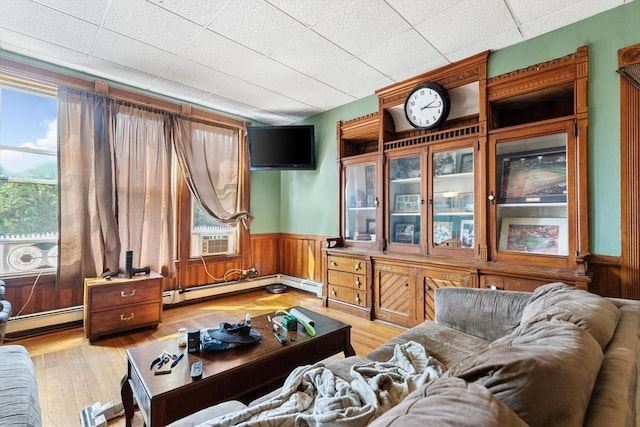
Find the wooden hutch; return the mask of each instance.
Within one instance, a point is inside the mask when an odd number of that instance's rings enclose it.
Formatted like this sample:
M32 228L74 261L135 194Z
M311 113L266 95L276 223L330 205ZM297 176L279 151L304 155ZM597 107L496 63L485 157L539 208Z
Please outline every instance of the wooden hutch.
M324 253L326 304L361 316L411 326L434 317L433 291L442 286L483 287L516 290L532 290L541 284L560 281L586 289L590 279L585 265L589 255L587 181L587 97L588 51L586 46L567 56L487 79L488 51L376 91L380 106L376 113L336 124L340 173L340 239L330 239ZM446 120L432 130L410 126L404 106L409 94L420 84L436 83L446 90L451 106Z

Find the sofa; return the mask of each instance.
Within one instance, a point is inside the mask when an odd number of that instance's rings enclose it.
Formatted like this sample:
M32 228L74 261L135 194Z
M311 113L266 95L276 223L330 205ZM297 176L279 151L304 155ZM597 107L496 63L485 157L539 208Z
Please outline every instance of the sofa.
M325 366L338 378L351 381L354 367L365 364L390 362L400 346L408 343L418 343L444 367L442 374L407 391L398 403L365 421L334 423L344 425L397 426L594 426L640 426L639 402L640 324L640 301L604 298L562 283L553 283L539 287L532 293L524 292L450 287L435 290L435 321L426 321L393 338L364 357L354 356L329 363ZM174 422L170 427L229 425L236 415L248 412L275 399L283 390L277 390L246 405L238 401L223 402ZM259 420L248 425L263 425ZM291 425L297 416L292 414Z
M9 318L12 313L12 306L10 302L4 299L5 293L5 285L4 281L0 280L0 346L4 341L5 336Z

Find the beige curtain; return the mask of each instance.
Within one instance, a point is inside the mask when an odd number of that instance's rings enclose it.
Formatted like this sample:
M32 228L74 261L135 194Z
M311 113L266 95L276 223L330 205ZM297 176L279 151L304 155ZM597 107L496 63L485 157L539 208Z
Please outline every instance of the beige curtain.
M61 86L58 91L59 111L58 115L59 159L59 207L59 260L57 288L67 288L83 286L83 278L96 276L107 270L117 271L120 248L114 210L112 162L112 155L108 141L107 114L107 101L102 96Z
M176 119L177 134L174 143L179 163L184 174L189 188L194 198L206 212L221 222L235 226L240 220L248 228L252 218L246 211L241 211L240 200L241 176L239 130L210 125L183 119Z
M165 129L169 121L168 115L113 101L111 108L111 136L115 158L115 173L117 201L117 214L119 234L122 250L120 257L120 266L124 268L126 251L133 250L133 267L149 266L153 270L167 276L173 275L174 270L171 192L171 146L167 136L171 134Z

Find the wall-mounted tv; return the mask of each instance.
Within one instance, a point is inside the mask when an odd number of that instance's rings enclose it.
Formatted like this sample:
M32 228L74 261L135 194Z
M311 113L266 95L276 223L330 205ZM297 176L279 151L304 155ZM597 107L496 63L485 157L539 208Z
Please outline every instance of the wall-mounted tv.
M250 166L252 170L312 170L316 169L315 154L314 125L290 125L288 126L251 126L247 128L247 139L249 151Z

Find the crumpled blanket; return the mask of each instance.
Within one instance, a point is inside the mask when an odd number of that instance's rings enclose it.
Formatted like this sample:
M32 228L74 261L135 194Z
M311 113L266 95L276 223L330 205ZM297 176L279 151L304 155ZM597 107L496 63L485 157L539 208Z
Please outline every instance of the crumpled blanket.
M203 423L198 427L229 426L274 427L297 426L364 426L383 413L403 400L408 394L419 386L436 379L442 375L445 369L441 363L427 353L423 346L412 341L395 346L392 358L386 362L372 362L353 366L350 373L353 379L350 383L336 376L321 363L296 368L287 378L279 394L270 399L239 411L221 416Z

